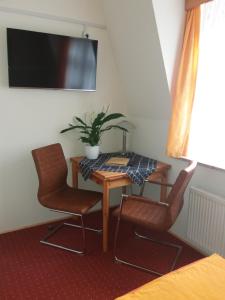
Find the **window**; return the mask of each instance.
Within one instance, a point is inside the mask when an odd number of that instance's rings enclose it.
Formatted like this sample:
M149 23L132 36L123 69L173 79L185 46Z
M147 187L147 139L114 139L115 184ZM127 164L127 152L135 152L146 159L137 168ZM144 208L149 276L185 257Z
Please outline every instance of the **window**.
M225 83L225 0L215 0L201 6L201 22L199 52L199 58L196 88L193 110L192 115L190 135L188 147L188 157L196 159L200 162L225 169Z

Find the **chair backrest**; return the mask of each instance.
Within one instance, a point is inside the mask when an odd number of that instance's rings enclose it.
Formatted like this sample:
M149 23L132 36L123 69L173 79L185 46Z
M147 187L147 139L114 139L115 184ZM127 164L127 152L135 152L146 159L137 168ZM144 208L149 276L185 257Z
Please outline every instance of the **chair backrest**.
M61 145L58 143L32 150L32 154L35 164L39 180L38 198L41 203L42 198L50 194L60 190L67 186L67 178L68 170L66 162L63 151Z
M194 173L195 169L197 165L197 162L193 161L189 164L189 166L182 170L179 174L168 196L166 201L169 205L168 213L167 218L167 222L168 227L171 227L174 223L180 212L183 206L183 199L184 193Z

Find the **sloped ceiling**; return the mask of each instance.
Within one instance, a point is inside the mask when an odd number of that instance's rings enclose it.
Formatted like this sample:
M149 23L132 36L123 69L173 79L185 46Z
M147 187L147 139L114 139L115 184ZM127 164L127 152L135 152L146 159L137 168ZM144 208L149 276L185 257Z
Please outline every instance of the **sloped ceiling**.
M152 0L155 16L160 43L167 77L168 84L171 90L172 85L174 77L176 74L179 63L179 59L181 51L182 44L184 32L185 14L185 0L172 0L168 1L162 0Z
M171 99L165 70L163 60L154 13L152 2L151 0L103 0L107 27L109 32L121 81L126 97L128 113L134 116L160 120L165 120L169 119L170 113Z

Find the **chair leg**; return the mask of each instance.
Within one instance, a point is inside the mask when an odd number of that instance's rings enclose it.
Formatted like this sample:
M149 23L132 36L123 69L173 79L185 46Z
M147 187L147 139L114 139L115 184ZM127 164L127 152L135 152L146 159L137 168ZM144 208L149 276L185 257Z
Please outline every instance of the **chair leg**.
M158 276L164 275L160 273L150 269L140 266L124 260L119 258L116 253L117 248L117 244L119 233L120 221L120 217L118 217L117 222L115 234L114 243L114 262L117 263L121 263L141 270L144 271L151 273L155 275L160 275Z
M116 229L115 229L114 244L114 260L117 261L118 261L118 259L116 255L117 245L118 237L119 233L120 219L120 215L117 219Z
M118 216L117 222L115 235L114 244L114 261L117 263L121 263L147 272L151 273L155 275L160 276L164 275L164 274L148 268L142 267L144 266L137 265L123 259L121 259L117 256L116 252L117 248L117 243L118 239L120 222L120 218ZM136 232L135 231L135 235L141 238L162 244L167 246L171 246L176 248L178 249L177 254L170 269L171 272L174 268L181 252L182 250L182 246L177 245L167 242L161 241L157 241L147 237L141 235Z
M63 211L54 209L50 209L50 210L55 212L67 214L78 217L79 217L83 216L78 214L67 212L68 211ZM92 231L99 233L99 234L103 232L103 230L101 229L97 229L89 227L83 227L87 230ZM74 224L68 223L64 222L66 223L62 223L65 225L72 226L78 228L82 228L82 226Z
M81 218L81 224L80 226L78 225L67 223L66 222L58 225L51 230L50 231L40 242L43 244L45 244L54 247L64 250L68 251L82 255L84 255L86 251L86 238L85 229L90 230L96 231L98 232L100 230L97 230L89 228L85 228L84 225L83 216L81 215L78 216ZM57 244L49 242L48 243L48 239L60 229L64 226L70 226L80 228L82 229L82 235L83 245L82 250L78 250L70 248Z
M95 229L90 227L86 227L85 225L84 229L87 230L95 232L99 234L103 233L102 232L102 229ZM82 226L78 225L65 222L66 223L62 223L65 225L77 228L82 228Z
M140 234L135 231L136 232L134 232L137 237L140 238L147 240L149 240L156 243L167 246L172 247L177 249L177 253L170 268L170 272L171 271L174 269L178 259L182 251L183 247L180 245L175 244L170 242L166 242L164 241L158 240L145 236L144 236Z

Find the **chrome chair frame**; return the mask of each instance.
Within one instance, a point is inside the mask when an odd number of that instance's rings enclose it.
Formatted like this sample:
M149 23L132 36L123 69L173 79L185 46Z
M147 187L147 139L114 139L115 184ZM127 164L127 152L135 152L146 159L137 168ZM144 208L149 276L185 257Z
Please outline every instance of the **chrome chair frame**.
M145 184L147 182L167 186L173 188L167 197L167 202L157 202L157 206L159 205L168 206L169 219L164 219L165 223L159 224L158 230L168 231L169 229L174 223L182 208L183 204L183 199L184 193L194 173L197 163L196 161L190 161L190 163L185 169L181 170L174 184L164 183L157 181L150 180L146 180L140 190L140 195L133 195L133 197L142 197L143 195ZM119 209L116 213L117 217L117 222L115 235L114 246L114 258L115 262L121 263L152 273L156 275L165 275L157 271L140 266L119 258L116 253L117 249L117 245L121 216L123 204L123 200L129 196L127 195L122 195ZM134 236L164 245L172 247L177 249L177 253L175 258L171 266L169 271L172 271L174 269L182 250L182 246L168 242L161 241L139 234L136 231ZM173 208L173 215L171 215L171 211ZM155 224L155 228L157 231L157 224ZM137 223L136 227L139 222L132 222ZM148 227L147 223L145 227Z
M114 245L114 262L117 263L121 263L137 269L151 273L155 275L160 276L164 275L168 272L165 273L161 273L155 270L138 265L125 260L118 257L117 252L117 244L118 240L119 230L121 219L121 215L123 203L124 198L127 198L129 196L126 194L122 194L120 205L120 209L118 219L117 217L117 222L115 234ZM150 241L159 244L170 247L176 248L177 252L175 257L169 270L167 271L169 272L173 270L174 270L175 266L182 251L183 247L180 245L151 238L140 234L135 230L134 229L134 233L136 237ZM142 196L143 195L144 187L145 183L150 181L146 180L145 181L140 191L140 195ZM162 205L164 205L168 206L168 204L163 202L158 202ZM172 187L172 184L164 184L170 187ZM150 182L153 183L159 184L158 182Z
M96 229L89 227L85 227L84 224L83 215L81 214L71 213L66 211L62 211L53 209L49 209L52 211L67 214L77 217L79 217L81 220L81 225L72 224L70 223L64 222L52 227L53 226L49 226L49 231L40 242L40 243L57 248L71 252L81 255L84 255L86 252L86 235L85 230L93 231L99 234L102 233L102 229ZM79 250L66 247L62 245L50 242L48 242L48 239L52 236L60 229L65 226L69 226L82 229L82 239L83 241L82 250Z

